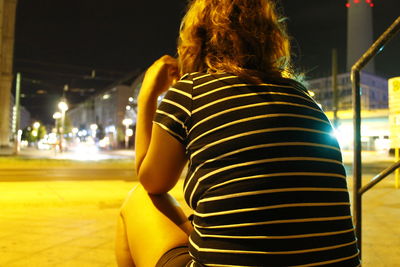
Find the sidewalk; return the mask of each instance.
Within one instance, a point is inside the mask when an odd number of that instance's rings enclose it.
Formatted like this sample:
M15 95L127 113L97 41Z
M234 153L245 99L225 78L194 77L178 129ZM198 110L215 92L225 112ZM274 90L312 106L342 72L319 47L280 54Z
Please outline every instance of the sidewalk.
M377 151L362 151L362 163L381 162L386 162L390 163L394 162L394 156L390 155L389 156L387 152ZM353 162L353 151L349 151L345 150L346 151L342 151L343 161L345 163L349 164Z
M118 210L127 193L135 186L137 182L111 181L63 181L61 182L6 182L0 183L0 266L9 267L54 267L68 267L116 266L114 254L114 239ZM182 180L172 192L179 202L183 202L182 195L179 193L182 187Z
M128 191L135 186L138 182L116 181L52 181L30 182L0 182L0 267L20 267L24 266L37 267L69 266L76 267L107 267L116 266L114 255L114 238L117 214L120 206ZM400 218L400 190L394 189L394 180L392 175L373 188L363 198L363 267L393 267L400 266L400 230L399 226ZM182 189L184 180L180 180L171 193L183 204ZM390 162L392 158L370 156L371 161L381 160ZM345 159L351 157L351 153L344 153ZM352 182L350 178L348 184L351 189ZM182 204L185 210L189 212L187 206Z
M39 267L67 266L78 267L116 266L114 255L114 237L118 210L127 192L137 184L137 182L109 181L65 181L61 182L5 182L0 185L0 267L20 267L24 266ZM392 181L388 180L379 185L364 197L363 226L363 267L391 267L400 266L400 230L398 226L400 215L400 190L394 190ZM173 190L172 194L182 203L182 179ZM185 206L186 211L190 210Z

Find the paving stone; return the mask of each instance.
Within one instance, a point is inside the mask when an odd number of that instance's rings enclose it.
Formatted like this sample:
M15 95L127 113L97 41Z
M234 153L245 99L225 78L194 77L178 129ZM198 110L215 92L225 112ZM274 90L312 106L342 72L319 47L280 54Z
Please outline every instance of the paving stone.
M136 182L112 181L59 181L55 182L44 181L40 182L0 182L0 266L13 267L25 266L34 267L72 266L81 267L115 267L114 242L116 220L120 206L129 190L135 186ZM363 198L363 267L400 266L400 257L398 248L400 247L400 190L394 189L393 179L389 177L378 186L370 190ZM177 186L172 190L172 194L181 202L183 209L189 213L190 209L184 204L182 192L183 182L181 179ZM352 183L351 178L348 182L350 189Z

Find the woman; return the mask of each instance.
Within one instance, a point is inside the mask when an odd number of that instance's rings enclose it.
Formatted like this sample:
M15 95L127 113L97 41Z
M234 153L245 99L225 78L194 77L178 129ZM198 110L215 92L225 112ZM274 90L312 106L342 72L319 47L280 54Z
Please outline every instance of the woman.
M119 266L359 266L358 251L350 211L349 199L340 150L329 121L301 84L295 81L290 62L290 47L283 20L279 17L273 0L193 0L182 22L178 47L179 60L165 56L154 63L146 73L138 100L138 115L136 139L136 168L141 184L132 191L123 205L119 222L117 245L117 256ZM188 172L184 185L185 200L193 210L193 227L176 203L167 193L176 183L188 161ZM157 109L158 96L167 91L166 95Z

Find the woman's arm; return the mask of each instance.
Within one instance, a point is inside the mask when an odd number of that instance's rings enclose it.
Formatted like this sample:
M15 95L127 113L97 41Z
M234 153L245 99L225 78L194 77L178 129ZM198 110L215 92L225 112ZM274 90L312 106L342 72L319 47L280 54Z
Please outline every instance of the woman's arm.
M162 128L156 124L153 124L150 146L141 166L138 176L141 183L148 193L155 194L162 194L167 192L174 187L180 176L186 162L185 150L183 145Z
M140 181L148 192L154 194L160 194L168 192L175 184L178 179L186 161L184 147L176 139L171 136L163 129L157 125L153 125L152 121L157 107L157 100L158 96L167 90L178 78L178 67L176 59L169 56L163 56L152 65L147 71L145 75L138 99L138 112L135 142L136 156L136 171Z
M157 106L157 100L160 95L167 90L178 78L178 65L177 60L169 56L163 56L152 64L146 72L138 98L138 109L136 131L135 142L136 160L135 158L136 172L139 173L140 167L149 147L152 130L152 122Z

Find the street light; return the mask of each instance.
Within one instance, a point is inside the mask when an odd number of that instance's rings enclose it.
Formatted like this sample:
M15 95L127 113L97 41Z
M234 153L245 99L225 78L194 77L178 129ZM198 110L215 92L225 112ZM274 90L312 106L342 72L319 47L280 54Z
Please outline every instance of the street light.
M33 127L32 134L35 138L37 142L39 128L40 126L40 122L37 122L37 121L33 123Z
M75 127L71 129L73 130L72 131L74 138L76 138L77 133L78 135L79 129Z
M62 102L61 100L58 104L58 107L61 111L65 113L68 109L68 106L66 102L62 100Z
M61 113L57 111L57 113L56 111L53 115L53 119L55 120L55 128L57 133L58 133L57 120L59 120L62 116L62 114Z
M61 111L61 120L60 137L60 152L63 152L63 139L65 124L65 113L68 109L68 107L67 103L63 100L58 103L58 107Z
M34 130L35 129L39 129L40 125L40 122L37 122L37 121L33 123Z
M53 115L53 119L55 119L56 120L61 118L61 113L57 111L57 113L56 111Z
M62 114L61 113L57 111L57 113L56 111L53 115L53 119L55 120L55 127L56 141L57 139L57 135L59 135L59 125L57 125L58 123L57 124L58 120L62 117ZM55 143L55 148L56 150L57 143Z
M35 142L36 147L38 145L39 133L39 129L41 125L40 122L37 121L32 124L33 128L31 133L34 138Z
M133 120L128 118L125 118L122 122L123 125L125 125L125 147L127 150L129 143L129 137L133 135L133 133L131 129L129 129L129 126L133 124Z
M94 140L96 137L96 130L98 129L98 125L96 124L92 124L90 125L91 133L91 134Z

